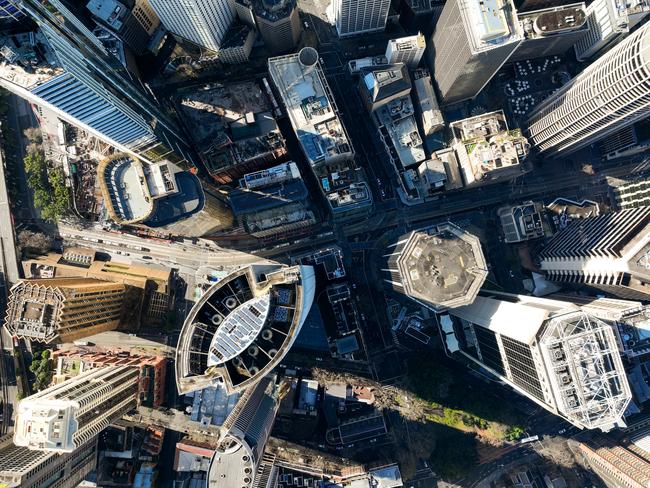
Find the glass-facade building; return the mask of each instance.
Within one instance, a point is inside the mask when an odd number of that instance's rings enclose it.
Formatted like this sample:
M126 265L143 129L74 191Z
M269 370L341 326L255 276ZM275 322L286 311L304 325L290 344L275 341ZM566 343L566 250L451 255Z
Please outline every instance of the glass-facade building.
M53 110L62 120L85 130L118 149L134 155L149 163L166 160L186 169L194 167L192 152L174 121L167 116L144 85L127 70L102 44L71 10L58 0L9 0L10 4L26 13L36 22L42 35L53 53L42 70L51 72L51 76L17 76L17 70L8 65L0 69L0 85L37 105Z

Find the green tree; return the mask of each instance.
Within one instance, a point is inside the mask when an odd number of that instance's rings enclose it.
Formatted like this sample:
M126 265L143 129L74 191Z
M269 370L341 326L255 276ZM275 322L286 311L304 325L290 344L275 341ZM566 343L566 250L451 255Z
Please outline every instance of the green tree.
M34 205L40 210L43 218L54 222L58 220L69 212L70 198L70 191L66 184L64 174L61 168L53 168L49 169L43 153L40 149L31 149L24 159L24 164L27 175L27 180L28 186L32 189Z

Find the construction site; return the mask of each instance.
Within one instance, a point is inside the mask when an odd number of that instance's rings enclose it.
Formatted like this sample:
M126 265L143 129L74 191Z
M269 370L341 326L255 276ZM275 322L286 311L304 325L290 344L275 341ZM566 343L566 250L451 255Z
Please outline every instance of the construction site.
M279 130L274 117L277 112L277 105L266 83L262 86L253 80L225 85L216 83L182 91L175 99L176 107L193 139L201 157L210 175L217 183L228 184L240 178L246 173L263 169L273 164L283 162L288 154L284 139Z

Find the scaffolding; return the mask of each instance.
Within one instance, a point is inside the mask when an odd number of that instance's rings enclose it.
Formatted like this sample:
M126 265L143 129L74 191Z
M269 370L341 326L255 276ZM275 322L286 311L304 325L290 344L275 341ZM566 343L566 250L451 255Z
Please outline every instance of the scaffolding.
M583 428L608 430L621 422L624 411L631 399L631 394L612 328L604 322L581 311L577 311L554 317L548 322L540 339L539 343L546 365L558 409L573 423Z

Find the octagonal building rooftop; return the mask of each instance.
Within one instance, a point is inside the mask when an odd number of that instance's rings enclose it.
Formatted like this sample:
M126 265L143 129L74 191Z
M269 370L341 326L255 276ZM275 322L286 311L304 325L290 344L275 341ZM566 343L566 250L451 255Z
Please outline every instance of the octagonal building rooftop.
M312 304L315 287L315 275L312 266L286 266L278 264L254 264L232 273L210 287L192 309L185 321L178 340L175 365L178 392L182 394L223 383L229 393L243 390L257 383L279 363L292 345L299 332Z
M401 236L389 246L384 257L384 266L382 272L385 283L394 290L438 312L448 309L471 304L476 297L487 276L487 267L479 239L472 234L448 222L423 230L417 230Z

